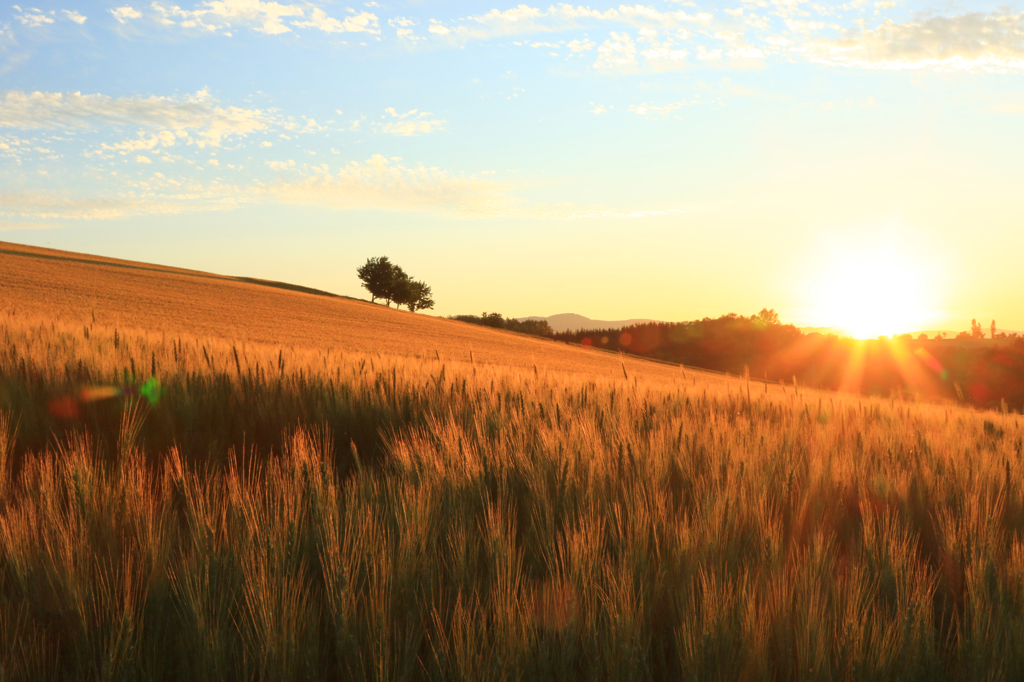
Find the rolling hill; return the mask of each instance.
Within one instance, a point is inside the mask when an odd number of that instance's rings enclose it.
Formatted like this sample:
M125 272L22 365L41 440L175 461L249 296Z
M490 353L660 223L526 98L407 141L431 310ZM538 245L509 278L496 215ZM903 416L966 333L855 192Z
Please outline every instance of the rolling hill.
M472 361L521 368L601 375L622 375L620 356L508 332L391 308L296 285L210 273L43 248L0 242L0 309L10 315L83 324L99 324L160 334L220 338L233 342L422 358L435 358L467 362ZM626 369L649 376L677 377L677 367L626 357Z
M647 318L638 318L614 321L600 320L594 320L575 313L565 313L544 317L534 316L517 318L521 321L532 320L546 320L555 333L588 329L615 329L637 324L655 321Z

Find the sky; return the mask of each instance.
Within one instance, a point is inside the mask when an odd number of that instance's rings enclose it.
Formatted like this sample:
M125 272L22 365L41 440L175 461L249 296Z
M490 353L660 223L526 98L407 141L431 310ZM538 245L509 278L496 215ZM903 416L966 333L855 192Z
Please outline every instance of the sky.
M968 329L972 317L1008 330L1024 330L1024 201L1024 7L1012 2L735 0L588 4L206 0L97 3L78 0L36 0L0 8L0 240L289 282L365 298L354 270L370 256L385 255L433 288L436 315L495 312L511 317L574 312L598 319L687 320L775 308L784 322L807 326L837 325L863 335L930 329Z

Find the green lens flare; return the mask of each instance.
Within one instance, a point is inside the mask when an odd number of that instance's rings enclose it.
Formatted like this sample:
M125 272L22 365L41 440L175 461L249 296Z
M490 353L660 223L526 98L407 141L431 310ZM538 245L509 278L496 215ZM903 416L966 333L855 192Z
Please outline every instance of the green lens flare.
M139 392L142 395L148 400L151 405L154 405L158 402L161 390L159 380L155 377L151 377L140 387Z

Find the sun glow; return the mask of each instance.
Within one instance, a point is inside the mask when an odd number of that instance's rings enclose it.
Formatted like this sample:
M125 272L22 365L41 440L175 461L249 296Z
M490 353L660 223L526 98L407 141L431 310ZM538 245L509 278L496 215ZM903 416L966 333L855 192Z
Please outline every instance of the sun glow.
M909 332L922 329L935 318L930 305L935 295L935 288L930 283L926 272L909 259L900 257L890 249L871 252L858 252L844 251L836 254L829 266L816 283L814 295L818 325L835 327L854 337L863 339Z

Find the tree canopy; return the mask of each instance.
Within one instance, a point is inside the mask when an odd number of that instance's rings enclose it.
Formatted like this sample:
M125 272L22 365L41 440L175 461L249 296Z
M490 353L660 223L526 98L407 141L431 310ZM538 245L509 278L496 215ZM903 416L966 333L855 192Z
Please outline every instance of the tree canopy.
M371 302L375 302L378 297L390 302L396 270L401 271L398 267L391 263L387 256L368 258L366 263L357 269L357 275L362 282L362 286L368 290L371 296Z
M411 312L424 309L432 309L434 304L431 287L422 281L414 280L402 273L403 276L397 284L394 299L397 305L406 305Z
M375 302L379 298L384 300L389 307L393 301L398 306L406 305L412 313L417 310L432 309L434 305L430 286L409 276L401 267L393 263L385 256L368 258L365 264L357 269L357 275L371 295L371 302Z

